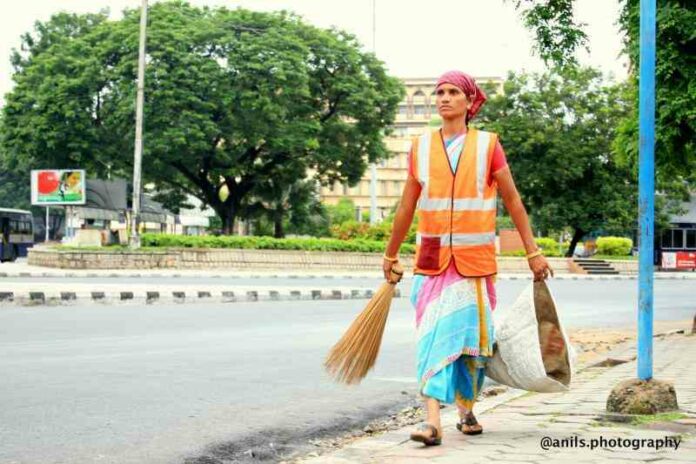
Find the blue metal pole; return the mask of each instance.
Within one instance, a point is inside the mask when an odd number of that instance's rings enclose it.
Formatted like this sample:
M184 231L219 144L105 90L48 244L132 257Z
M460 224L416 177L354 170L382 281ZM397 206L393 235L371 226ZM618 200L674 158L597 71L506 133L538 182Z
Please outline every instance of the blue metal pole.
M654 161L655 129L655 72L656 0L640 0L640 32L639 133L639 281L638 342L638 359L637 366L639 379L648 380L652 378L653 328L653 287L654 221L655 170Z

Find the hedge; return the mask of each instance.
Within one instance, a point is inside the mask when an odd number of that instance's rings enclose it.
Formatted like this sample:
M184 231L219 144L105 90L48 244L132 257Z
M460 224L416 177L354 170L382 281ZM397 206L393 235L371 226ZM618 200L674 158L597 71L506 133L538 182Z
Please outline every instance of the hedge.
M633 245L632 239L621 237L600 237L596 239L597 254L616 256L625 256L629 255Z
M141 242L143 246L158 247L201 248L267 249L288 250L323 251L370 252L384 253L386 244L382 241L366 240L362 239L344 240L324 238L289 238L279 239L263 236L185 236L165 234L153 234L149 233L141 235ZM401 252L407 254L415 254L415 245L404 243L401 247Z
M559 243L555 239L546 237L535 238L536 245L541 248L545 256L550 257L558 257L563 256L565 250L559 250Z

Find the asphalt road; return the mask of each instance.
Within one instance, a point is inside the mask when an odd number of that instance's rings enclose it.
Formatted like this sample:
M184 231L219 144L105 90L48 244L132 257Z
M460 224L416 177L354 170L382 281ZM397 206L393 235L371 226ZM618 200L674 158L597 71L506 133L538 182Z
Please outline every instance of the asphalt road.
M274 277L233 277L229 276L199 277L186 276L176 277L160 277L142 276L140 277L8 277L0 278L0 286L9 287L13 283L31 283L39 286L43 284L59 284L63 286L71 284L85 284L96 285L105 284L112 285L118 283L127 284L149 285L155 288L160 285L202 286L215 285L224 285L257 287L272 287L276 286L291 287L314 287L319 288L342 287L376 287L384 280L379 278L370 278L358 277L352 278L340 277L330 278L317 276L311 277L278 278Z
M392 307L377 368L359 388L333 384L322 370L322 360L329 349L364 305L364 301L309 301L276 303L133 306L92 306L8 308L0 310L0 456L0 463L165 463L210 464L223 457L237 463L251 459L245 450L256 449L258 461L272 462L311 436L333 434L412 403L415 397L413 312L406 298L400 298ZM636 281L559 281L550 283L567 327L628 326L636 321ZM681 320L691 318L696 310L692 281L656 281L656 320ZM506 281L498 284L501 309L511 302L528 281Z

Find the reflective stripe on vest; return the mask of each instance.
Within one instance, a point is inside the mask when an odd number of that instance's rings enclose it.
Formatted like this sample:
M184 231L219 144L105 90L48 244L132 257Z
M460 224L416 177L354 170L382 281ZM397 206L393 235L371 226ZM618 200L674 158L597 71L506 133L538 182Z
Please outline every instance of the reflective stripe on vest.
M418 149L418 178L422 185L421 194L418 201L417 208L426 211L440 211L447 210L460 211L483 210L495 210L497 206L496 198L484 199L484 191L486 180L488 150L491 134L487 132L477 131L476 151L477 161L476 186L477 198L461 198L455 199L453 204L451 198L437 198L431 199L428 192L430 167L430 148L432 140L432 133L427 133L420 137ZM459 163L463 162L460 158ZM460 157L464 156L463 152Z
M496 210L496 199L470 198L463 199L454 199L454 211L460 211L489 210ZM451 198L437 199L421 198L420 202L418 206L422 211L434 211L449 210L452 206L452 202Z
M450 233L442 234L426 234L416 233L416 244L420 246L423 237L439 237L441 246L450 246L450 235L451 237L453 246L462 245L478 245L495 244L495 233L462 234L460 233L448 234Z

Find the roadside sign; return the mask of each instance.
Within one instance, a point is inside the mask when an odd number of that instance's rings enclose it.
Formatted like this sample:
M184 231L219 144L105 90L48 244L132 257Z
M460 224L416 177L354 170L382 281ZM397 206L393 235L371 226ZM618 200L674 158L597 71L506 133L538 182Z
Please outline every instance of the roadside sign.
M51 205L84 205L86 201L86 187L85 170L75 169L48 169L44 170L31 170L31 197L32 205L46 206Z
M696 252L676 252L676 269L696 269Z

